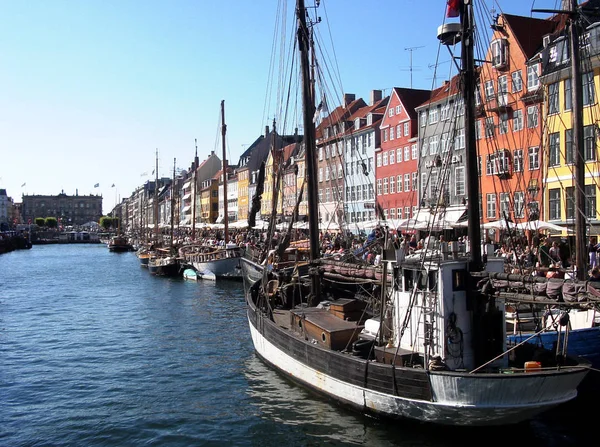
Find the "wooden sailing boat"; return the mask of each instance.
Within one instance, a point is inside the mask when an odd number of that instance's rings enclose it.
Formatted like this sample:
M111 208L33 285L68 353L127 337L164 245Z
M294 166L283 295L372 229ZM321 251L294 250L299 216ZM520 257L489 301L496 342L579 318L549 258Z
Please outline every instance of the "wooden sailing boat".
M222 154L223 158L222 165L223 180L224 224L224 246L217 246L192 244L181 248L179 252L185 263L191 266L198 272L200 277L208 279L221 278L236 279L238 280L242 278L242 272L240 264L240 259L244 250L235 244L229 242L228 209L227 184L228 180L226 150L226 131L224 101L221 101L221 120ZM196 167L196 175L198 167ZM193 229L193 236L195 232Z
M257 354L276 369L320 393L365 412L387 417L400 417L447 425L497 425L521 422L577 396L576 387L587 373L586 364L542 350L537 357L525 344L507 350L504 302L477 290L474 274L484 269L479 242L479 213L477 207L469 207L469 230L473 248L469 258L426 250L401 264L384 259L382 279L388 277L387 270L395 272L391 288L385 280L378 283L379 300L368 302L356 298L356 292L363 284L328 280L323 273L318 234L318 216L315 165L314 95L310 89L309 60L310 44L304 0L297 0L298 44L301 62L308 191L311 266L307 275L268 273L263 280L245 283L250 331ZM463 85L473 86L473 40L474 34L472 2L460 3ZM478 203L477 167L473 121L474 91L465 88L467 132L467 171L471 172L469 187L469 203ZM484 267L490 272L503 266L492 261Z
M155 170L156 174L155 185L154 204L155 220L154 218L155 242L157 246L154 251L154 255L148 260L148 270L152 275L161 276L181 276L180 267L178 258L172 244L173 240L173 214L171 216L171 241L169 247L160 247L157 245L162 245L162 240L160 236L159 221L159 210L158 201L159 197L158 190L158 151L157 149L156 166ZM174 168L172 188L174 186L175 174L175 168ZM173 198L171 198L171 212L173 213Z
M110 252L122 252L133 251L133 246L129 241L127 236L121 232L121 215L119 215L117 223L117 234L111 237L107 245Z

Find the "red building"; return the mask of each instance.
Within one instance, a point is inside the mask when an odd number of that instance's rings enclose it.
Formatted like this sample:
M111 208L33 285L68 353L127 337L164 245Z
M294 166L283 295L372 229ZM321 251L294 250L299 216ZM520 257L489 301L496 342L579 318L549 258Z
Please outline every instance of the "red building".
M380 127L381 133L381 145L375 149L376 201L383 211L386 219L391 219L395 226L400 219L410 218L417 206L418 200L418 162L419 158L418 139L418 118L415 108L429 99L431 92L427 90L422 90L402 88L394 88L391 95Z

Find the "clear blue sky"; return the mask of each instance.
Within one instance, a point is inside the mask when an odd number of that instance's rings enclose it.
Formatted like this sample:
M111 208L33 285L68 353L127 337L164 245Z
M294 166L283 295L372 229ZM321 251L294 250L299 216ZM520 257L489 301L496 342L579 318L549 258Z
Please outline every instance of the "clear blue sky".
M103 194L103 213L111 211L116 199L129 196L135 188L150 179L155 163L155 148L159 150L159 175L171 177L174 157L179 168L188 168L193 158L195 137L202 160L214 149L220 154L219 117L220 100L225 100L229 161L236 164L246 145L254 141L274 117L273 105L265 104L278 0L229 1L185 0L70 0L0 0L0 186L19 203L23 194L91 194ZM323 19L318 32L331 36L343 89L367 100L370 90L410 86L410 52L404 48L419 47L413 53L413 88L432 88L433 65L439 52L435 31L444 18L446 0L322 0L319 14ZM476 0L503 12L530 16L530 8L555 8L556 0L501 1ZM438 60L448 66L448 52L444 50ZM287 6L290 24L294 1L289 0Z

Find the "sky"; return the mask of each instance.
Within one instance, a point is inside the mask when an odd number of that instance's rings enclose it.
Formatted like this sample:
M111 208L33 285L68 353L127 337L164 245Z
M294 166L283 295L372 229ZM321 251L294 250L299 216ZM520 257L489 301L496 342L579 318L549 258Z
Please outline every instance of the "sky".
M175 159L177 169L188 169L193 160L197 138L199 159L204 160L214 149L221 159L220 104L225 101L226 143L228 163L236 165L241 154L279 114L273 84L279 62L273 62L274 35L278 37L277 16L289 16L288 25L293 23L294 1L268 0L145 0L29 0L21 2L0 0L0 186L18 203L23 194L102 194L104 215L148 180L152 180L158 150L159 176L171 178ZM387 96L393 87L412 87L416 88L429 89L441 85L451 67L449 52L439 46L435 32L444 19L446 0L322 0L316 14L321 17L317 32L330 40L328 69L336 72L340 90L368 100L371 89L381 89ZM530 8L555 8L557 0L475 0L498 12L531 16Z

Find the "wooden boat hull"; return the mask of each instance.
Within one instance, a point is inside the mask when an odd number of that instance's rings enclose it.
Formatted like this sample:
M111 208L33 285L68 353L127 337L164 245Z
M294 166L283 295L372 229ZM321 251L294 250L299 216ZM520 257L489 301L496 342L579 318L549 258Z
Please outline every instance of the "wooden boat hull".
M157 276L165 276L174 277L181 276L180 267L179 263L177 262L161 264L157 264L150 262L148 265L148 269L151 274Z
M577 395L576 387L586 374L586 368L582 367L523 374L472 374L456 372L433 372L422 369L396 366L368 361L358 357L327 349L310 342L279 326L256 308L248 290L246 294L250 330L256 353L269 364L292 379L342 403L356 408L363 412L391 418L406 418L443 425L489 426L518 423L530 419L540 413L572 399Z

